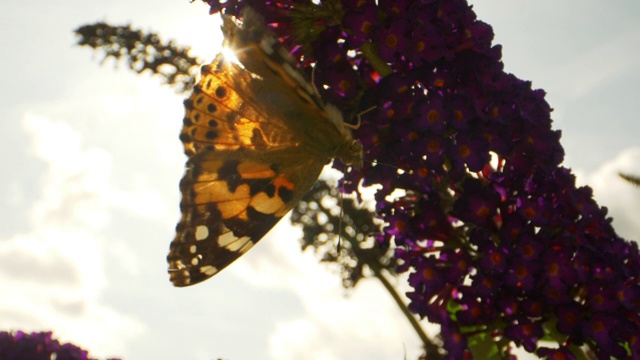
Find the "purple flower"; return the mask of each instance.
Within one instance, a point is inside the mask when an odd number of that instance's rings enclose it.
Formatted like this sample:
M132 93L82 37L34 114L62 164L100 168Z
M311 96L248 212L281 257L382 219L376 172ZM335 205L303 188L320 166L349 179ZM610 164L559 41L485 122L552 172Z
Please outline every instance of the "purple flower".
M569 348L564 346L557 348L549 348L543 347L539 348L536 352L541 358L556 360L573 360L576 358Z
M601 358L637 356L640 350L640 256L637 245L620 238L613 229L605 208L598 206L589 187L577 188L571 171L560 166L564 156L559 131L551 129L551 109L542 90L532 90L531 83L504 72L500 45L492 45L492 28L479 20L465 0L432 1L358 1L324 2L303 7L292 1L264 2L248 1L210 1L211 9L237 15L243 6L253 6L306 64L316 63L316 85L325 99L338 105L349 118L374 105L376 109L363 115L361 125L354 134L364 145L365 165L362 170L345 174L345 190L356 191L358 184L383 186L375 196L377 213L388 224L376 239L385 246L395 245L401 271L409 271L411 311L441 325L444 345L451 359L470 355L463 329L482 328L497 340L504 337L546 358L573 359L569 346L585 344ZM552 323L565 339L556 349L539 347L545 327ZM310 32L303 23L289 20L304 15L317 30L315 38L293 36ZM388 197L396 189L405 190L405 197ZM375 164L392 164L395 168Z
M522 345L526 351L534 352L537 347L537 342L544 334L541 324L525 318L519 318L515 324L507 326L504 331L504 334L518 345Z
M52 338L52 332L43 332L25 333L21 331L12 332L0 331L0 358L10 360L28 359L37 360L61 359L70 360L84 360L88 359L88 352L74 345L67 343L61 344L56 340Z

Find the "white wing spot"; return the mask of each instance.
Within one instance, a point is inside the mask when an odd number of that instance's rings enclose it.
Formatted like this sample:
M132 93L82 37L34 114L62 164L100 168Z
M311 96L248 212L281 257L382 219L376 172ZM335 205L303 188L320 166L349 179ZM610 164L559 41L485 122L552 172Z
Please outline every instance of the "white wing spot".
M244 238L240 239L246 241L238 248L237 252L238 251L241 253L245 253L250 249L252 248L254 244L253 243L248 237L244 237Z
M186 270L182 270L181 272L181 276L185 278L185 283L189 284L191 282L190 277L190 275L188 271Z
M191 245L189 249L190 253L195 254L197 250L197 246L195 245Z
M197 240L202 240L206 239L209 235L209 231L207 227L203 225L201 225L196 227L195 238Z
M212 276L214 274L218 272L218 269L212 266L208 265L200 268L200 272L208 276Z
M221 247L226 247L231 243L237 240L237 237L233 235L232 231L227 231L219 236L218 239L218 245Z
M245 236L241 238L231 246L227 247L229 250L234 251L238 251L242 249L246 249L245 251L253 245L251 241L250 242L250 238ZM246 246L249 245L247 249Z
M193 259L192 257L191 264L191 265L196 266L198 265L199 261L200 260L196 257L194 257Z
M253 244L251 242L249 237L245 237L239 238L235 236L232 232L227 232L218 237L218 245L230 251L236 252L244 248L249 243L252 245L248 247L250 248Z

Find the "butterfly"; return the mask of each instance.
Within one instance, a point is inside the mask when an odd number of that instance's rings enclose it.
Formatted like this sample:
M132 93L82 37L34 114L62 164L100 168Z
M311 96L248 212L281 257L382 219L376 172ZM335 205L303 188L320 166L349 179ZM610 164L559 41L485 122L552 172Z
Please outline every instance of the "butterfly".
M306 80L293 58L254 10L246 6L242 13L242 24L238 25L231 16L223 16L224 45L234 53L237 61L219 54L211 64L202 67L200 80L184 103L186 111L180 138L188 157L185 174L180 182L181 200L181 217L167 257L171 282L178 287L193 285L212 277L249 250L310 190L325 165L335 158L356 168L362 167L363 145L352 137L351 128L343 119L342 113L333 105L324 103L313 85Z

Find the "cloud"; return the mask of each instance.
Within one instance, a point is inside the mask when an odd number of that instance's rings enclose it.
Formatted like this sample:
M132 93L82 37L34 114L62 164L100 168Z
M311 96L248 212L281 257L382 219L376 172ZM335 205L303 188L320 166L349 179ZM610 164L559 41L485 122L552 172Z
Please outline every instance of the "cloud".
M577 182L591 186L594 190L594 195L599 204L609 209L609 216L613 217L613 225L619 235L630 240L640 240L640 223L637 218L640 213L640 188L635 187L618 176L619 172L639 176L640 172L640 147L632 147L623 150L616 156L605 163L592 173L588 174L577 172Z
M278 321L269 339L270 359L283 359L375 359L402 358L407 350L407 358L415 358L419 355L420 341L401 314L391 297L375 279L363 280L352 290L348 292L342 288L339 272L321 261L312 251L301 252L299 241L302 231L290 227L288 216L264 239L258 249L262 256L253 256L244 259L228 269L253 285L273 289L280 289L295 294L303 307L303 315Z
M317 324L306 319L298 319L290 322L282 322L277 325L275 332L271 337L269 346L271 358L280 360L299 359L306 356L307 359L326 360L340 359L339 355L330 349L333 347L327 344L327 339L323 335Z
M23 126L33 140L30 152L46 164L47 169L42 179L41 191L30 210L31 228L0 241L0 313L4 328L26 330L54 330L56 336L90 350L94 354L123 354L127 344L146 329L140 322L121 313L102 302L100 296L106 285L104 266L104 245L106 241L100 233L108 225L112 194L116 193L110 185L111 159L107 152L99 148L83 149L81 135L67 124L53 121L34 114L26 114L23 119Z
M40 284L48 286L64 286L72 287L80 285L80 275L77 268L63 255L43 244L43 241L34 239L31 235L19 235L7 240L3 240L0 244L0 278L7 278L22 283L31 283Z

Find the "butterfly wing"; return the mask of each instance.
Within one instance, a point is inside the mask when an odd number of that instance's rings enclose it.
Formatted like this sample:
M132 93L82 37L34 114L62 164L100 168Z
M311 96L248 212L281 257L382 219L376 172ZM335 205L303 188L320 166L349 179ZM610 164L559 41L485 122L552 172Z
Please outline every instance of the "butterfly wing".
M183 198L181 202L182 217L176 228L177 234L171 245L168 257L170 278L175 286L185 286L195 284L211 277L245 253L271 229L301 198L310 188L316 180L322 168L322 164L312 161L302 162L282 168L259 156L241 160L211 151L204 151L188 161L186 173L180 185Z
M231 48L242 65L226 60L223 55L218 55L213 63L202 68L202 78L185 104L186 112L181 138L188 160L186 173L180 185L182 195L181 208L182 214L168 257L170 278L175 286L188 286L202 281L214 275L250 249L258 241L309 191L325 164L336 156L348 163L360 164L362 160L362 146L353 140L336 107L324 104L313 86L305 80L292 58L276 39L256 12L247 7L243 12L243 24L241 28L229 17L224 17L223 31L226 45Z
M181 137L186 153L189 157L186 173L180 184L182 196L181 206L182 216L176 228L176 236L172 242L168 256L170 279L175 286L188 286L202 281L214 275L246 252L258 241L296 204L315 182L327 160L315 156L301 146L302 140L279 116L266 118L264 114L272 110L259 105L259 92L246 90L261 87L251 73L219 55L211 65L203 67L201 79L190 98L185 101L186 114Z

